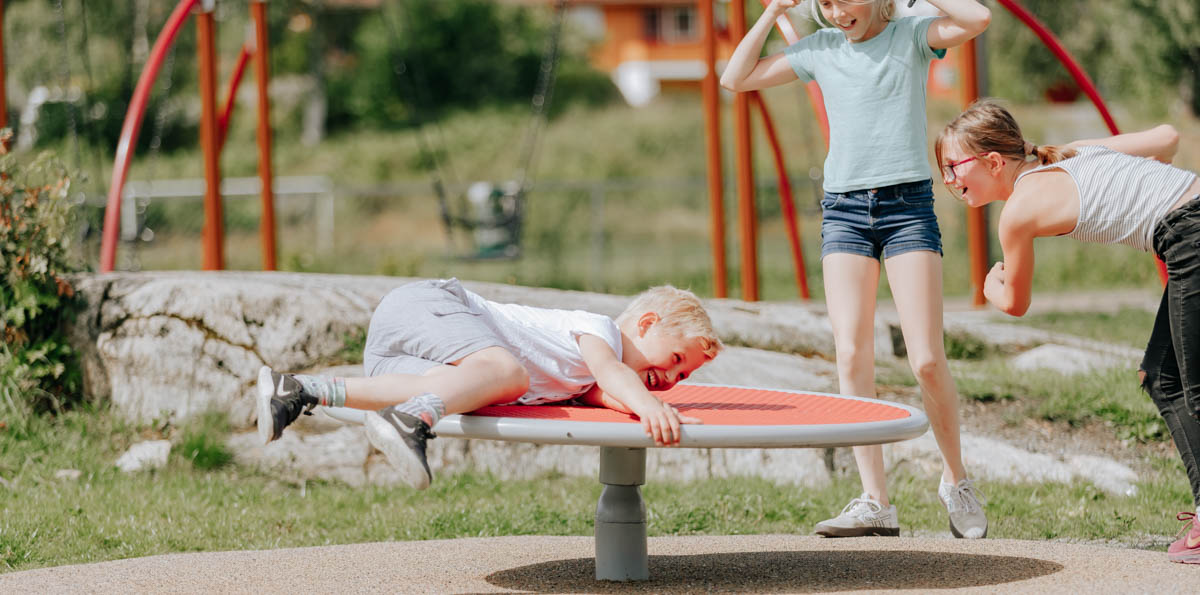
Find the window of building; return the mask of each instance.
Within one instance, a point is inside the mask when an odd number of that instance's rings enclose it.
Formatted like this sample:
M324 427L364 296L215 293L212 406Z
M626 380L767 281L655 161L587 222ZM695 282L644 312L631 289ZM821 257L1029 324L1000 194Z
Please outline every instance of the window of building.
M680 43L693 42L699 39L699 26L696 8L693 4L688 6L646 7L643 13L644 34L645 40L668 43Z

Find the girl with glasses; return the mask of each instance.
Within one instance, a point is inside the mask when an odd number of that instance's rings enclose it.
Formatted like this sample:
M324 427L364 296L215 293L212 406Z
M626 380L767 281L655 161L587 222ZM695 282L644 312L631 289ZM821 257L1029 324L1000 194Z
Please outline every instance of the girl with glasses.
M1146 131L1093 140L1080 140L1061 146L1037 146L1025 140L1013 115L992 101L978 101L946 126L935 142L935 153L945 181L970 207L1005 201L997 227L1004 260L995 264L985 279L984 295L997 309L1021 317L1030 306L1035 237L1068 236L1087 242L1123 244L1155 254L1167 264L1168 280L1139 372L1141 383L1161 413L1183 460L1198 511L1180 513L1176 518L1188 522L1187 533L1167 549L1171 561L1200 564L1200 469L1200 292L1200 185L1196 174L1170 165L1180 137L1174 128L1166 124Z

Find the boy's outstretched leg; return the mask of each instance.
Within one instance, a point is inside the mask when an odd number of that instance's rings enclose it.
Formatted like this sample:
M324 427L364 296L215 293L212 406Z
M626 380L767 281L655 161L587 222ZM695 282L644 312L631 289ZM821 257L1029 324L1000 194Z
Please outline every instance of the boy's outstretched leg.
M296 420L301 413L310 414L312 408L319 404L318 398L308 394L300 382L291 375L276 372L265 366L261 366L257 381L256 404L258 433L262 443L266 444L280 437L284 428Z
M469 412L491 404L515 401L528 390L529 378L524 366L503 347L488 347L449 364L430 368L420 375L392 374L362 378L346 378L347 406L368 410L366 418L367 436L372 445L385 454L390 464L398 470L405 483L417 489L426 489L432 478L426 455L426 442L436 436L431 430L444 415Z

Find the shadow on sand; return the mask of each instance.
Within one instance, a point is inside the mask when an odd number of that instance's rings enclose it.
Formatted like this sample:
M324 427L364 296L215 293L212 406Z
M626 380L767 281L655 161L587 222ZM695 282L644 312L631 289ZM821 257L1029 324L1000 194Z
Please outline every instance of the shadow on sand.
M553 561L496 572L485 577L489 583L498 587L529 592L594 593L615 593L641 591L660 593L689 593L701 590L756 592L819 592L873 589L946 589L997 585L1044 576L1062 570L1062 564L1031 558L922 551L806 551L740 552L716 554L665 556L649 556L650 580L631 583L595 581L594 559L589 558Z

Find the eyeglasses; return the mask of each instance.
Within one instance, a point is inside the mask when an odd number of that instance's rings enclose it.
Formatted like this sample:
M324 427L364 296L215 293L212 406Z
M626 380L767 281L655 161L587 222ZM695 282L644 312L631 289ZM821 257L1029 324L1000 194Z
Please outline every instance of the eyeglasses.
M941 168L945 183L951 183L955 181L957 176L954 168L958 166L969 162L978 159L978 156L974 156L955 162L951 162Z

